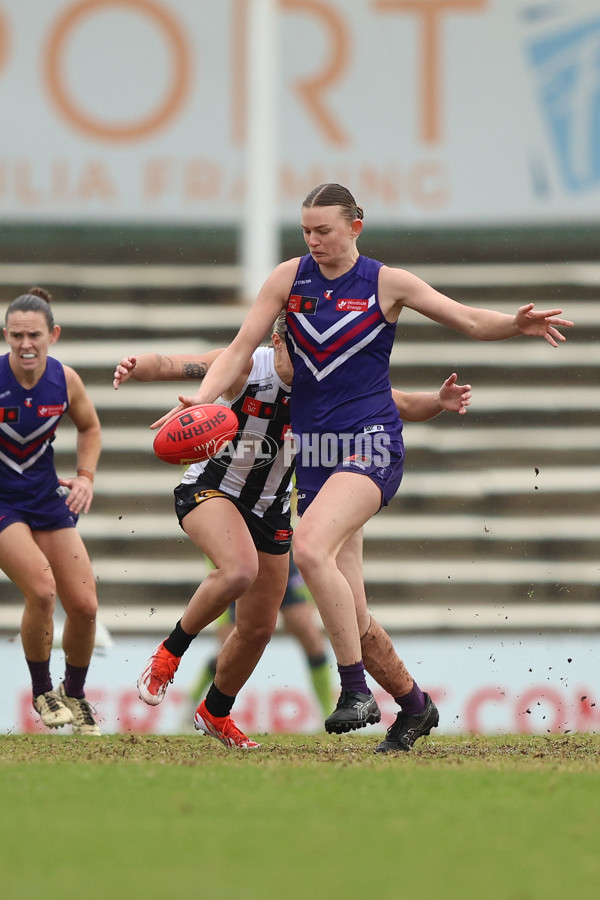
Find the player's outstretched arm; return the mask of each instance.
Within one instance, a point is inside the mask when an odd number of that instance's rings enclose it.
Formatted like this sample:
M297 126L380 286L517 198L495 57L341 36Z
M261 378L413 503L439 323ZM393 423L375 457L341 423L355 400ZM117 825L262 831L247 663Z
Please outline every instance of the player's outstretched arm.
M393 322L403 307L410 308L434 321L453 329L473 339L485 341L500 341L524 335L542 337L554 348L567 339L556 328L573 327L573 321L561 318L562 309L535 310L533 303L526 304L513 315L486 308L468 306L440 293L417 276L405 270L382 266L379 277L379 298L382 311Z
M201 381L216 358L224 351L220 348L203 354L179 354L169 355L157 353L143 353L137 356L128 356L122 359L116 366L113 377L113 386L115 390L129 379L142 382L186 380Z
M392 389L392 396L401 418L406 421L419 422L433 418L443 411L453 411L464 416L471 401L471 385L457 385L457 373L453 373L444 382L438 392L403 392Z

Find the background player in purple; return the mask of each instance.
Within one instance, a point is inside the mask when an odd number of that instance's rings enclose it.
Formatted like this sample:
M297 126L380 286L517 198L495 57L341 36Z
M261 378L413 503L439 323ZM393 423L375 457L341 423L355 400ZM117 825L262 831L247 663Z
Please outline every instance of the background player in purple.
M337 184L323 184L314 189L303 202L301 224L309 255L281 263L268 277L234 341L221 356L194 397L179 397L183 406L213 401L230 383L280 310L287 309L288 334L294 367L291 412L292 428L300 443L297 469L300 521L294 534L294 553L297 564L319 610L337 659L341 683L339 703L324 725L329 732L345 732L380 720L380 713L365 679L365 668L395 699L401 710L377 751L409 750L416 739L438 724L439 715L430 697L420 690L395 652L389 636L368 613L362 573L362 526L395 494L402 476L403 452L401 426L394 421L389 372L389 357L398 318L404 306L477 340L502 340L522 335L541 336L554 347L565 338L555 329L573 324L558 317L562 310L536 311L532 302L523 306L513 315L467 306L450 299L407 270L392 268L360 255L356 244L363 227L363 212L347 189Z
M0 566L23 595L25 604L21 627L21 638L32 681L33 705L45 725L53 729L71 723L75 734L96 735L101 734L85 696L84 686L94 646L97 606L95 581L88 553L75 527L80 513L88 513L93 498L93 480L101 449L100 421L78 373L48 355L49 347L59 339L60 327L54 323L49 294L41 288L33 288L10 303L5 318L4 337L11 350L0 358ZM55 469L52 443L61 418L66 412L77 428L77 476L59 480ZM49 668L53 636L53 615L58 594L65 612L63 647L65 654L65 678L55 692Z

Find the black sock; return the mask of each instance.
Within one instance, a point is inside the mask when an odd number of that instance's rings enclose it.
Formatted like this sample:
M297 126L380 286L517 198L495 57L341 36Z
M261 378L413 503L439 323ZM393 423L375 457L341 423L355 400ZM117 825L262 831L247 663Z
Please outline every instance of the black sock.
M191 643L197 634L189 635L181 628L180 619L175 627L164 643L165 648L176 657L181 657L189 647Z
M310 668L317 668L325 664L327 660L326 654L319 654L317 655L307 655L308 664Z
M208 711L213 717L224 717L229 715L235 701L235 697L231 697L224 694L217 688L213 681L205 699L205 704Z

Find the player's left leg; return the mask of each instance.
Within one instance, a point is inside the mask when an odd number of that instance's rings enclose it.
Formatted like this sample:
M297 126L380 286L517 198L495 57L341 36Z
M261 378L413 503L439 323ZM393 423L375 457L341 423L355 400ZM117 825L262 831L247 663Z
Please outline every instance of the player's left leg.
M362 526L379 509L381 502L381 489L367 476L354 472L336 471L327 480L305 511L295 530L293 547L296 563L315 601L336 657L341 681L341 692L335 711L325 720L325 729L330 732L341 733L379 722L381 715L374 698L366 682L362 657L359 628L352 587L338 564L338 556L344 546L346 557L356 556L355 567L362 567Z
M383 689L391 695L400 707L396 720L388 730L385 740L378 745L375 752L404 751L410 750L416 739L429 733L432 727L436 727L439 721L438 710L428 694L422 692L408 671L403 661L398 655L388 634L368 612L362 569L362 534L356 534L338 554L338 564L352 588L361 638L361 649L365 669ZM360 540L360 548L351 544Z
M65 622L62 641L65 654L65 677L58 690L61 701L71 710L73 717L73 734L99 736L100 731L88 702L85 698L85 684L94 646L98 604L93 570L84 542L75 528L66 528L53 531L36 531L34 535L36 542L50 562L55 578L58 592L65 614Z
M235 609L235 604L231 604L226 611L217 621L217 638L218 644L215 654L207 661L199 672L196 679L189 690L189 696L195 710L198 704L203 697L207 689L214 679L216 672L218 653L228 637L235 627L235 620L230 611Z
M224 644L218 656L215 678L205 699L199 705L194 720L196 728L220 740L225 746L251 749L260 746L239 731L230 714L237 695L252 674L276 627L278 612L285 589L289 570L288 554L271 554L259 551L259 574L253 585L236 602L236 625Z
M287 581L288 571L288 554L276 555L258 551L259 561L259 574L254 584L236 601L236 621L235 628L225 642L218 656L215 684L224 694L233 697L239 692L254 670L275 630L279 610Z
M72 722L72 713L61 701L58 694L53 688L50 670L50 660L53 637L53 617L57 593L56 583L49 560L36 543L31 530L25 522L18 520L6 524L7 517L3 517L3 526L0 531L0 567L24 596L24 608L20 631L22 644L31 679L33 706L46 726L52 728L61 727Z

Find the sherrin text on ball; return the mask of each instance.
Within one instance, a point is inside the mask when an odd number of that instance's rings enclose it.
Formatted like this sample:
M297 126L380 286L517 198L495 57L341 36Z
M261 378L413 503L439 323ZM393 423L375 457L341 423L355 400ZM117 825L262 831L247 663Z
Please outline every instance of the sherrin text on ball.
M164 424L157 433L153 445L156 456L163 461L177 465L185 465L203 461L216 455L232 440L238 429L237 415L228 407L218 404L203 404L183 410Z

